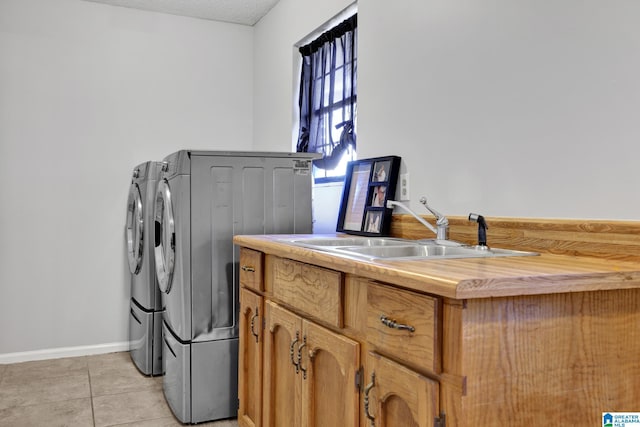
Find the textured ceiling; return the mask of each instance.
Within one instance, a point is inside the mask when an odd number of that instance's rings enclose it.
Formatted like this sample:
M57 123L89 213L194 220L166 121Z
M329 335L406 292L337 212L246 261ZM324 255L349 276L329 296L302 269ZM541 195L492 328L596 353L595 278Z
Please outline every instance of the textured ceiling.
M253 25L271 10L279 0L87 0L102 3L138 9L213 20L248 25Z

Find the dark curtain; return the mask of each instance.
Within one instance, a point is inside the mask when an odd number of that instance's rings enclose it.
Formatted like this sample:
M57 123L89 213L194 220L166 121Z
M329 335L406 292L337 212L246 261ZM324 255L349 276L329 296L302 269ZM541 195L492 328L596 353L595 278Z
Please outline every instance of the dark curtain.
M300 120L297 148L297 152L311 152L324 154L322 159L314 161L314 165L322 169L333 169L339 162L344 152L350 148L355 149L356 141L355 128L357 52L357 15L354 15L325 33L309 44L298 49L302 56L302 65L299 98ZM339 137L332 136L332 129L340 129Z

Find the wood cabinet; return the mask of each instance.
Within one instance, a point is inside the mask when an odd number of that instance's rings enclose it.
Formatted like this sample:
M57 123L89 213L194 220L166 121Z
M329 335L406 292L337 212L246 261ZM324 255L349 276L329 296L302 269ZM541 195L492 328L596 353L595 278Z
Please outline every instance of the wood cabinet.
M241 258L248 268L241 270L240 395L239 425L246 427L333 426L348 427L473 427L480 426L541 427L549 425L597 425L603 411L617 412L632 411L640 398L640 270L621 264L589 262L561 257L526 257L515 259L435 261L423 264L397 262L384 266L332 257L319 251L297 251L269 236L243 237L239 240L255 249L241 248Z
M356 372L360 365L358 343L303 318L268 300L266 304L266 315L264 373L264 426L282 427L345 426L358 425L359 391L355 383Z
M259 292L264 291L264 278L263 276L264 254L258 251L242 248L240 252L240 268L239 272L240 284L243 287Z
M262 382L263 344L264 338L262 326L263 320L263 300L261 296L243 288L240 291L240 327L239 350L238 393L239 400L238 419L239 425L245 427L259 427L262 423Z
M403 290L369 281L367 288L367 339L373 352L368 353L366 361L366 376L368 383L364 391L365 415L373 426L396 427L433 427L440 410L438 381L412 370L409 365L430 373L435 379L441 370L440 357L440 339L439 302L437 298ZM378 353L387 354L395 361Z
M264 260L264 253L243 248L240 252L240 263L239 276L240 288L239 351L238 376L238 397L239 401L238 414L238 422L241 427L260 427L262 423L262 375L263 353L263 323L264 319L263 310L263 296L252 291L261 292L264 288L263 266Z
M373 282L369 282L367 292L367 340L379 351L390 355L395 358L430 371L435 374L439 373L441 369L440 358L440 350L439 303L437 298L403 290Z
M359 426L360 393L358 377L361 367L360 343L340 333L343 322L343 273L281 258L270 258L266 268L264 255L242 247L240 273L241 297L239 375L239 425L246 427L307 427ZM269 292L265 292L265 281L270 283ZM264 270L268 277L260 276ZM330 327L321 326L321 322Z
M369 382L365 388L364 394L365 406L365 415L372 425L378 427L433 427L439 411L439 389L438 382L433 380L375 353L371 352L367 356L367 377Z

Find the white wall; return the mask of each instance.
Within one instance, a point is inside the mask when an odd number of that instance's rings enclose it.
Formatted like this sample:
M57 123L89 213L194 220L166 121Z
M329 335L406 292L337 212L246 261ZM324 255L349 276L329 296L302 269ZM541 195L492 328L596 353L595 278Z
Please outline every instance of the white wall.
M125 208L132 167L147 160L158 159L181 148L212 149L250 149L252 136L252 61L253 28L116 7L78 0L1 0L0 9L0 245L0 355L58 348L121 344L127 340L129 280L124 243Z
M370 156L394 152L402 156L411 177L410 190L414 208L421 194L426 194L436 209L447 214L465 215L472 211L494 216L570 218L640 219L639 175L640 134L640 3L632 0L616 0L604 3L598 0L574 0L555 2L494 0L480 3L466 0L407 0L392 9L382 0L369 0L359 3L359 155Z
M395 3L379 0L367 0L359 3L358 126L358 158L395 154L403 157L402 170L410 173L411 206L418 212L427 212L416 202L424 193L436 209L448 215L465 215L472 211L491 216L570 218L639 219L640 97L640 3L633 0L573 0L554 2L494 0L480 3L466 0L405 0ZM342 8L346 2L315 2L308 0L283 0L256 27L254 145L264 149L288 149L291 145L292 64L290 46Z

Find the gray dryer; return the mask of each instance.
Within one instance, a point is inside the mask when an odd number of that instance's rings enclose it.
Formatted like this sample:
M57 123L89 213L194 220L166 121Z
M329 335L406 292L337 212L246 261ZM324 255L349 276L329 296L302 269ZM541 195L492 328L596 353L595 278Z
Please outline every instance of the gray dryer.
M164 340L163 359L165 373L163 385L165 397L176 417L183 423L197 423L237 416L237 375L239 303L238 274L239 249L233 245L233 236L239 234L283 234L312 232L311 189L311 161L317 154L296 153L225 152L182 150L163 159L166 165L157 188L154 211L156 268L164 308L163 323Z

